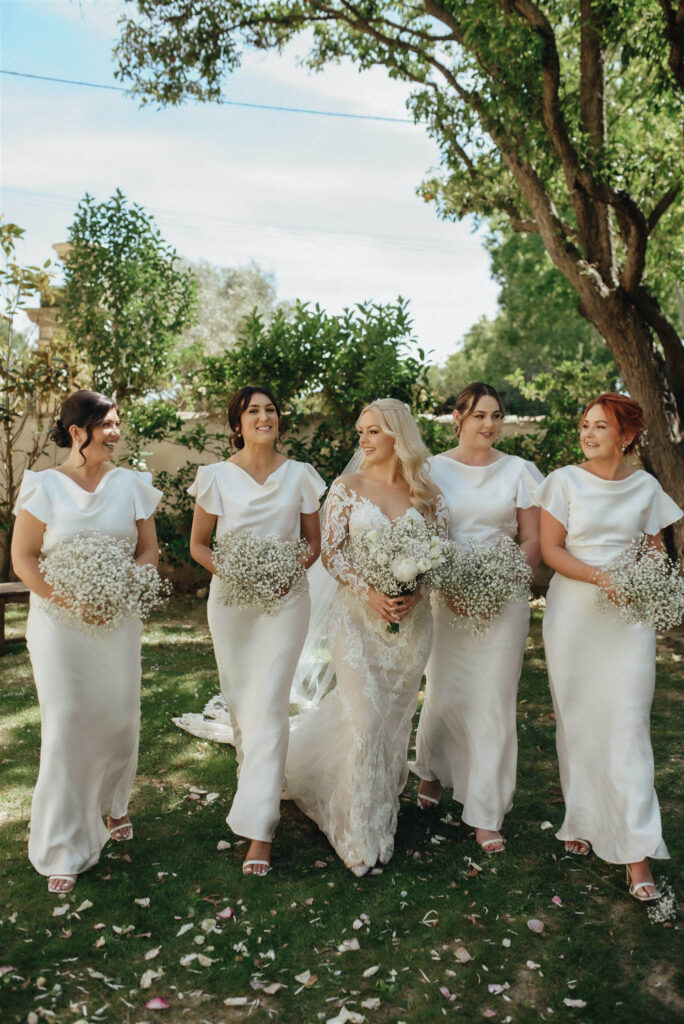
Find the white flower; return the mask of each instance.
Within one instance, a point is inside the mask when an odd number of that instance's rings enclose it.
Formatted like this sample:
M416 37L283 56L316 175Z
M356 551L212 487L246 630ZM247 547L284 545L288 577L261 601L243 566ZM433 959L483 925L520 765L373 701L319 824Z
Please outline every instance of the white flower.
M465 625L476 635L483 635L508 602L528 599L531 570L518 546L509 537L501 537L496 543L488 545L484 544L461 547L455 543L448 543L445 548L441 566L436 573L443 596L461 612L459 618L454 617L453 624Z
M391 564L391 569L396 579L402 583L408 583L415 579L420 570L418 562L414 559L409 557L407 558L398 558L393 560Z
M617 595L616 601L612 601L601 591L598 596L599 611L608 614L617 612L624 621L631 624L644 624L663 631L678 626L684 616L684 581L678 566L643 537L634 541L617 557L605 566Z
M162 579L153 565L137 565L133 557L135 546L131 541L112 537L101 532L82 532L59 542L40 561L40 567L48 584L52 587L54 599L45 603L50 614L85 632L96 634L102 630L110 631L121 626L124 621L133 617L144 618L167 599L171 591L171 583Z
M269 615L276 612L285 596L299 592L305 586L306 572L300 560L311 550L303 539L285 540L275 536L262 537L249 530L228 533L216 540L213 556L215 571L221 582L221 599L225 605L240 607L257 607Z

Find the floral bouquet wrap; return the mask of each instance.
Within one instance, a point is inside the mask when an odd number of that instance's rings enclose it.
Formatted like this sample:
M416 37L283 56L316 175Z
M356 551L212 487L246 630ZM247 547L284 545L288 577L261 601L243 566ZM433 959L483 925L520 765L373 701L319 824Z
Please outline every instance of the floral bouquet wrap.
M99 532L84 532L58 542L51 551L40 559L39 565L46 582L52 587L53 597L46 605L49 613L89 633L114 630L130 617L145 618L167 600L171 590L170 582L163 579L152 564L138 565L134 559L135 544L128 540L115 538Z
M398 520L351 537L348 543L352 561L361 572L365 580L379 592L391 597L413 593L419 585L432 585L434 574L443 561L446 543L420 515L405 515ZM394 634L399 632L399 623L388 623L387 632Z
M679 566L644 537L633 541L622 553L602 568L609 574L616 597L612 600L601 590L598 601L600 611L607 614L616 610L624 621L631 624L644 624L663 631L678 626L684 617L684 583Z
M529 599L532 572L519 547L512 539L503 536L492 545L474 544L464 547L454 542L449 543L439 580L439 587L442 597L465 619L453 618L452 625L467 625L474 635L483 635L508 603Z
M306 574L302 561L311 551L306 541L301 538L294 540L284 540L276 536L261 537L249 530L226 533L214 543L213 556L215 571L221 582L220 596L223 603L229 606L258 608L267 614L275 614L286 595L298 593L305 586Z

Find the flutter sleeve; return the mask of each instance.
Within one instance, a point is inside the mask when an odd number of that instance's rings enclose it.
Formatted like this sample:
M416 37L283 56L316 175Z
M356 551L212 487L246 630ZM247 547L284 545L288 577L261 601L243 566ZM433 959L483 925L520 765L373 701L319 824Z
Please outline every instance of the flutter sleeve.
M198 467L197 474L194 482L188 489L187 493L196 499L198 505L206 512L211 515L221 516L225 515L220 489L216 476L216 464Z
M569 498L565 476L562 470L555 470L541 484L534 488L533 493L534 502L544 509L558 521L567 530L569 519Z
M369 592L369 586L345 555L345 549L348 536L348 523L353 504L353 499L339 479L332 484L324 506L321 552L323 563L330 574L341 583L365 597Z
M45 477L43 473L25 470L22 480L19 493L13 510L15 517L21 509L27 511L37 519L47 525L51 523L51 505Z
M663 489L656 479L652 477L653 483L653 493L646 511L646 518L643 528L645 534L656 535L664 528L675 522L684 515L683 511L676 503Z
M148 472L134 472L134 513L136 521L149 519L154 513L164 493L152 485L152 474Z
M516 508L527 509L538 505L538 501L534 493L544 480L544 476L533 463L525 460L522 465L520 474L518 478L516 497Z
M319 510L320 504L320 498L328 486L311 464L302 464L302 473L300 495L300 512L304 514L311 514Z

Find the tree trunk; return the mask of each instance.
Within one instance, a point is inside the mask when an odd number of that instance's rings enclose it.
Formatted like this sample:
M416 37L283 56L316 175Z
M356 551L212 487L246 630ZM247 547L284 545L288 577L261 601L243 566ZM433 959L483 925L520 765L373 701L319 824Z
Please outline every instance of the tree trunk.
M609 297L601 297L588 281L581 290L581 312L599 331L611 350L629 394L642 405L646 416L647 436L646 440L648 461L662 486L680 507L684 508L684 438L675 400L659 353L649 329L622 288L612 292ZM673 529L675 547L679 558L684 561L684 520L680 519Z

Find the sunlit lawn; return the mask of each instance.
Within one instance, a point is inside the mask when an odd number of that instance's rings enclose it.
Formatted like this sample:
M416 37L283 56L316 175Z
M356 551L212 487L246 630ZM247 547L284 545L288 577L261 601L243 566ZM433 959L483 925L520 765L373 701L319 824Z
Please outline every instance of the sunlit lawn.
M284 804L271 873L264 879L244 879L239 868L246 849L223 822L235 784L234 751L180 733L170 721L173 714L199 709L216 690L217 678L201 600L178 600L147 632L144 643L143 722L139 773L131 809L137 835L131 844L108 845L98 866L83 876L69 897L52 897L26 859L27 823L38 762L39 720L27 652L21 644L2 659L0 948L2 1020L15 1022L206 1022L279 1020L299 1024L321 1021L429 1024L445 1017L463 1020L580 1022L591 1024L674 1021L684 1007L677 990L677 923L651 923L645 908L627 897L621 869L590 858L569 857L553 835L563 816L554 752L554 733L537 612L519 696L520 768L516 806L507 821L508 850L502 857L481 855L446 794L437 813L417 811L413 779L403 800L394 860L381 871L359 880L343 868L323 837L291 804ZM653 731L659 796L672 860L655 865L657 878L677 890L683 831L675 813L679 740L677 678L684 648L681 635L661 642ZM22 630L25 608L9 611L9 632ZM169 1002L168 1010L145 1009L154 996ZM541 935L527 928L530 918L544 922ZM231 920L216 917L227 906L234 910Z

